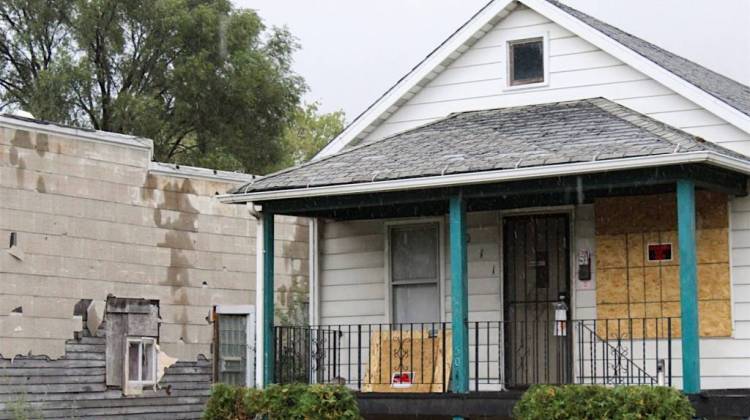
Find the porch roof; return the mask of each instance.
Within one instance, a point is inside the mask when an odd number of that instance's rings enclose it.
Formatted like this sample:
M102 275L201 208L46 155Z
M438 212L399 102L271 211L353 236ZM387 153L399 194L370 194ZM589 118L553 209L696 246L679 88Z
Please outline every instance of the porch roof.
M323 187L325 195L335 195L341 187L349 187L349 194L363 192L362 187L379 192L406 189L394 185L394 181L404 184L410 180L420 184L433 180L441 181L429 186L446 187L461 184L458 180L461 175L475 175L463 184L505 181L680 164L709 163L745 174L750 166L750 159L603 98L457 113L435 122L264 177L240 187L222 198L227 202L261 201L297 197L312 195Z

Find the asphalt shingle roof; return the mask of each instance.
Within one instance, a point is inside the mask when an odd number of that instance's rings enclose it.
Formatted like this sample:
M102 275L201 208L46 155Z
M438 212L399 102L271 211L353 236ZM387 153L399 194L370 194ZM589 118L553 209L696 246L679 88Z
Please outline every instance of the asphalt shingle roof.
M745 114L750 116L750 86L740 83L666 50L573 8L555 0L547 0L548 2L651 61Z
M233 192L240 193L357 183L462 173L530 167L702 151L712 151L743 159L747 158L660 122L603 98L458 113L437 121L381 140L345 150L340 153L273 174L241 187Z

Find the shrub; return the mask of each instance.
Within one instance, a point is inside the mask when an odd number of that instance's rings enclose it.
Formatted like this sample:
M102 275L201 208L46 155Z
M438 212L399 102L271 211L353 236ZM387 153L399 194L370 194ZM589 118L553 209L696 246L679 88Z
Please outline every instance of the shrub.
M350 420L356 420L360 419L359 411L354 394L344 386L294 384L290 385L272 385L264 390L236 387L223 384L216 384L213 388L203 416L204 420L252 420L258 418L293 420L331 420L335 419Z
M334 386L312 385L307 388L307 392L303 394L299 402L299 409L304 419L337 420L356 420L360 418L357 402L352 392L347 388L343 386Z
M275 419L304 420L299 407L299 402L306 391L307 386L300 384L292 384L290 385L270 385L263 391L264 397L263 397L265 412L270 418Z
M243 407L244 406L243 397L243 392L242 388L233 387L228 385L219 383L212 386L211 395L203 414L204 418L212 420L227 419L225 420L245 419Z
M669 420L691 419L695 412L688 399L680 392L674 389L664 387L624 386L612 388L592 385L577 385L555 386L538 385L530 388L523 396L514 409L514 416L520 420L589 419L634 420L638 419Z

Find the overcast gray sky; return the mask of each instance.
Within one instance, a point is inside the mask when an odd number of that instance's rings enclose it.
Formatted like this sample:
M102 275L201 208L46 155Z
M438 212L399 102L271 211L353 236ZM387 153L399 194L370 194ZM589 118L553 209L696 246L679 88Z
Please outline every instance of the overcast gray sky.
M294 69L306 79L310 89L305 100L319 100L325 112L343 108L349 122L355 117L489 0L234 0L235 6L255 9L268 25L286 25L298 39L303 48L295 54ZM571 6L750 86L750 0L564 0Z

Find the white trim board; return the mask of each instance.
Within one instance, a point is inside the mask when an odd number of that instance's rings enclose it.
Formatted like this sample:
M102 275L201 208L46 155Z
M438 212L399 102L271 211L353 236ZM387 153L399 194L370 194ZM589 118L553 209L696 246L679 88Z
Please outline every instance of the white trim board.
M509 14L517 4L521 3L602 50L720 118L750 134L750 117L730 105L592 27L545 0L522 0L518 1L494 0L483 8L419 64L361 114L315 156L316 159L337 153L353 141L370 133L446 68L451 63L489 31L492 26Z

